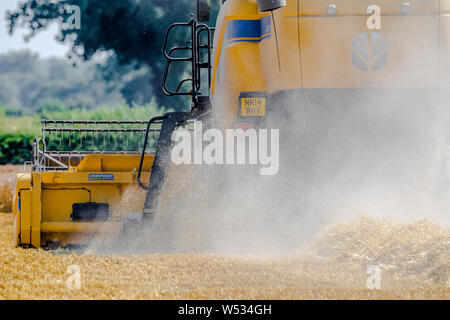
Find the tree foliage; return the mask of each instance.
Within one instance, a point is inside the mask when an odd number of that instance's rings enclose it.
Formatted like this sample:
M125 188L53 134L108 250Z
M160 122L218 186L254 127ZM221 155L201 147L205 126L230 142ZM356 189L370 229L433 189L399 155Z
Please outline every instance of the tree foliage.
M98 77L97 64L93 62L87 62L74 67L62 59L39 59L38 56L28 51L18 51L0 56L0 106L9 106L8 111L15 109L27 113L35 112L44 105L58 100L68 108L83 108L92 109L102 105L108 105L112 107L127 99L120 94L121 87L118 83L112 88L112 84Z
M28 37L32 37L53 22L58 22L61 30L58 40L62 42L69 40L73 44L69 55L74 61L81 60L89 60L98 52L113 52L114 58L103 69L108 76L112 74L121 80L128 80L126 85L122 88L128 102L138 99L138 103L146 103L154 96L161 105L179 105L184 100L176 99L167 100L160 90L161 78L165 62L161 53L162 44L167 27L174 22L188 21L190 14L195 12L196 1L190 0L110 0L106 1L90 0L27 0L21 4L17 10L9 13L9 20L10 32L24 24L30 31ZM81 29L70 29L66 22L71 13L68 9L71 5L77 5L81 10ZM188 39L185 33L180 32L177 36L179 40L185 43Z
M22 164L26 161L29 161L31 158L31 148L33 137L34 136L22 134L0 134L0 165L9 164L9 163L16 164Z
M0 106L0 164L22 164L26 161L31 160L31 144L33 136L41 136L41 119L54 120L102 120L146 120L174 110L161 109L154 103L141 106L135 105L131 108L125 105L113 108L111 107L100 107L93 110L81 109L68 109L61 102L55 101L50 101L40 107L37 113L31 116L7 116L8 111ZM61 140L60 133L52 133L48 148L56 147L60 150L74 151L75 150L88 150L95 151L97 145L101 148L104 143L104 138L100 134L95 137L95 144L91 145L91 140L87 141L82 133L77 135L75 134L67 135ZM139 150L137 139L143 140L143 135L118 135L116 140L107 138L107 147L112 144L123 144L132 150Z

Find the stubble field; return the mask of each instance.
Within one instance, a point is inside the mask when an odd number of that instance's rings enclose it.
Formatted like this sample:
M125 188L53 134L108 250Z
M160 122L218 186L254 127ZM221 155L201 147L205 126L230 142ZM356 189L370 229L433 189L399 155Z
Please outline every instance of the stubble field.
M14 248L12 239L13 233L12 214L0 213L0 299L450 299L450 229L427 221L419 221L403 224L390 220L360 216L345 222L326 227L309 245L300 247L297 252L288 255L274 256L255 256L208 254L136 254L128 255L106 254L83 254L65 251L50 251ZM11 177L23 167L10 167L0 168L0 197L4 199L10 197L13 186ZM74 270L79 270L79 278L74 278ZM4 200L2 208L9 208Z

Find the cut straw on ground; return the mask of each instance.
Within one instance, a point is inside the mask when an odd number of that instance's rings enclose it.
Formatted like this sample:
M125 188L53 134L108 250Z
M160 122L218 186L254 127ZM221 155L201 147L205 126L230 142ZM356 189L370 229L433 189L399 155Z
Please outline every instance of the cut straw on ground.
M347 223L326 228L311 246L291 255L265 257L259 256L241 256L202 254L81 255L72 252L12 248L12 215L0 213L0 298L7 299L450 299L449 269L450 231L424 221L408 224L397 224L390 221L361 217ZM377 265L381 271L381 290L371 290L366 286L369 275L366 268L371 265ZM80 289L74 289L69 266L78 265L80 272Z
M325 227L311 244L290 255L276 256L242 256L202 254L153 254L119 255L79 254L65 250L51 251L15 248L13 242L13 215L0 213L0 299L450 299L450 229L424 220L411 223L399 223L391 220L361 216L346 222ZM11 204L14 174L24 169L16 166L0 166L0 209L11 209ZM370 289L370 271L374 268L379 271L380 289ZM80 289L75 288L70 267L76 265L80 271Z

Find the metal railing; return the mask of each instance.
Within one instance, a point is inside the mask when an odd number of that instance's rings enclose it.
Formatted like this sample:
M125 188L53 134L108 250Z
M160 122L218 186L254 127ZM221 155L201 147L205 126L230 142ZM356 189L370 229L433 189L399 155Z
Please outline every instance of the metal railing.
M146 139L148 121L86 121L54 120L42 120L42 137L33 139L33 155L32 162L33 170L39 172L53 170L65 170L78 163L88 154L139 154L144 147L144 141L147 141L146 152L150 154L155 152L161 128L161 121L154 121L148 133L148 138Z
M166 59L166 66L163 74L162 89L163 93L169 96L191 96L195 106L198 98L201 94L200 91L202 87L202 70L205 70L207 75L207 85L204 89L210 91L212 80L212 58L213 40L215 28L199 22L193 17L189 22L183 23L175 23L168 27L163 46L163 55ZM184 79L179 82L175 89L169 89L168 82L171 69L174 63L186 63L190 64L190 77ZM189 41L184 45L178 45L169 49L169 39L174 29L187 28L189 32ZM191 84L188 86L183 86L187 83Z

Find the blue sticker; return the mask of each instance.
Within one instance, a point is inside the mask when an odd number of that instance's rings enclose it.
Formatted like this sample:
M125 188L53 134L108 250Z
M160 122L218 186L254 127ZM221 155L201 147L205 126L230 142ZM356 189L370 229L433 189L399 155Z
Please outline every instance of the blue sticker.
M256 20L231 20L227 22L227 32L226 36L228 43L241 42L259 42L271 36L271 17L269 16L264 17L264 18Z
M91 181L114 181L114 175L112 174L89 174L89 178L87 178Z

